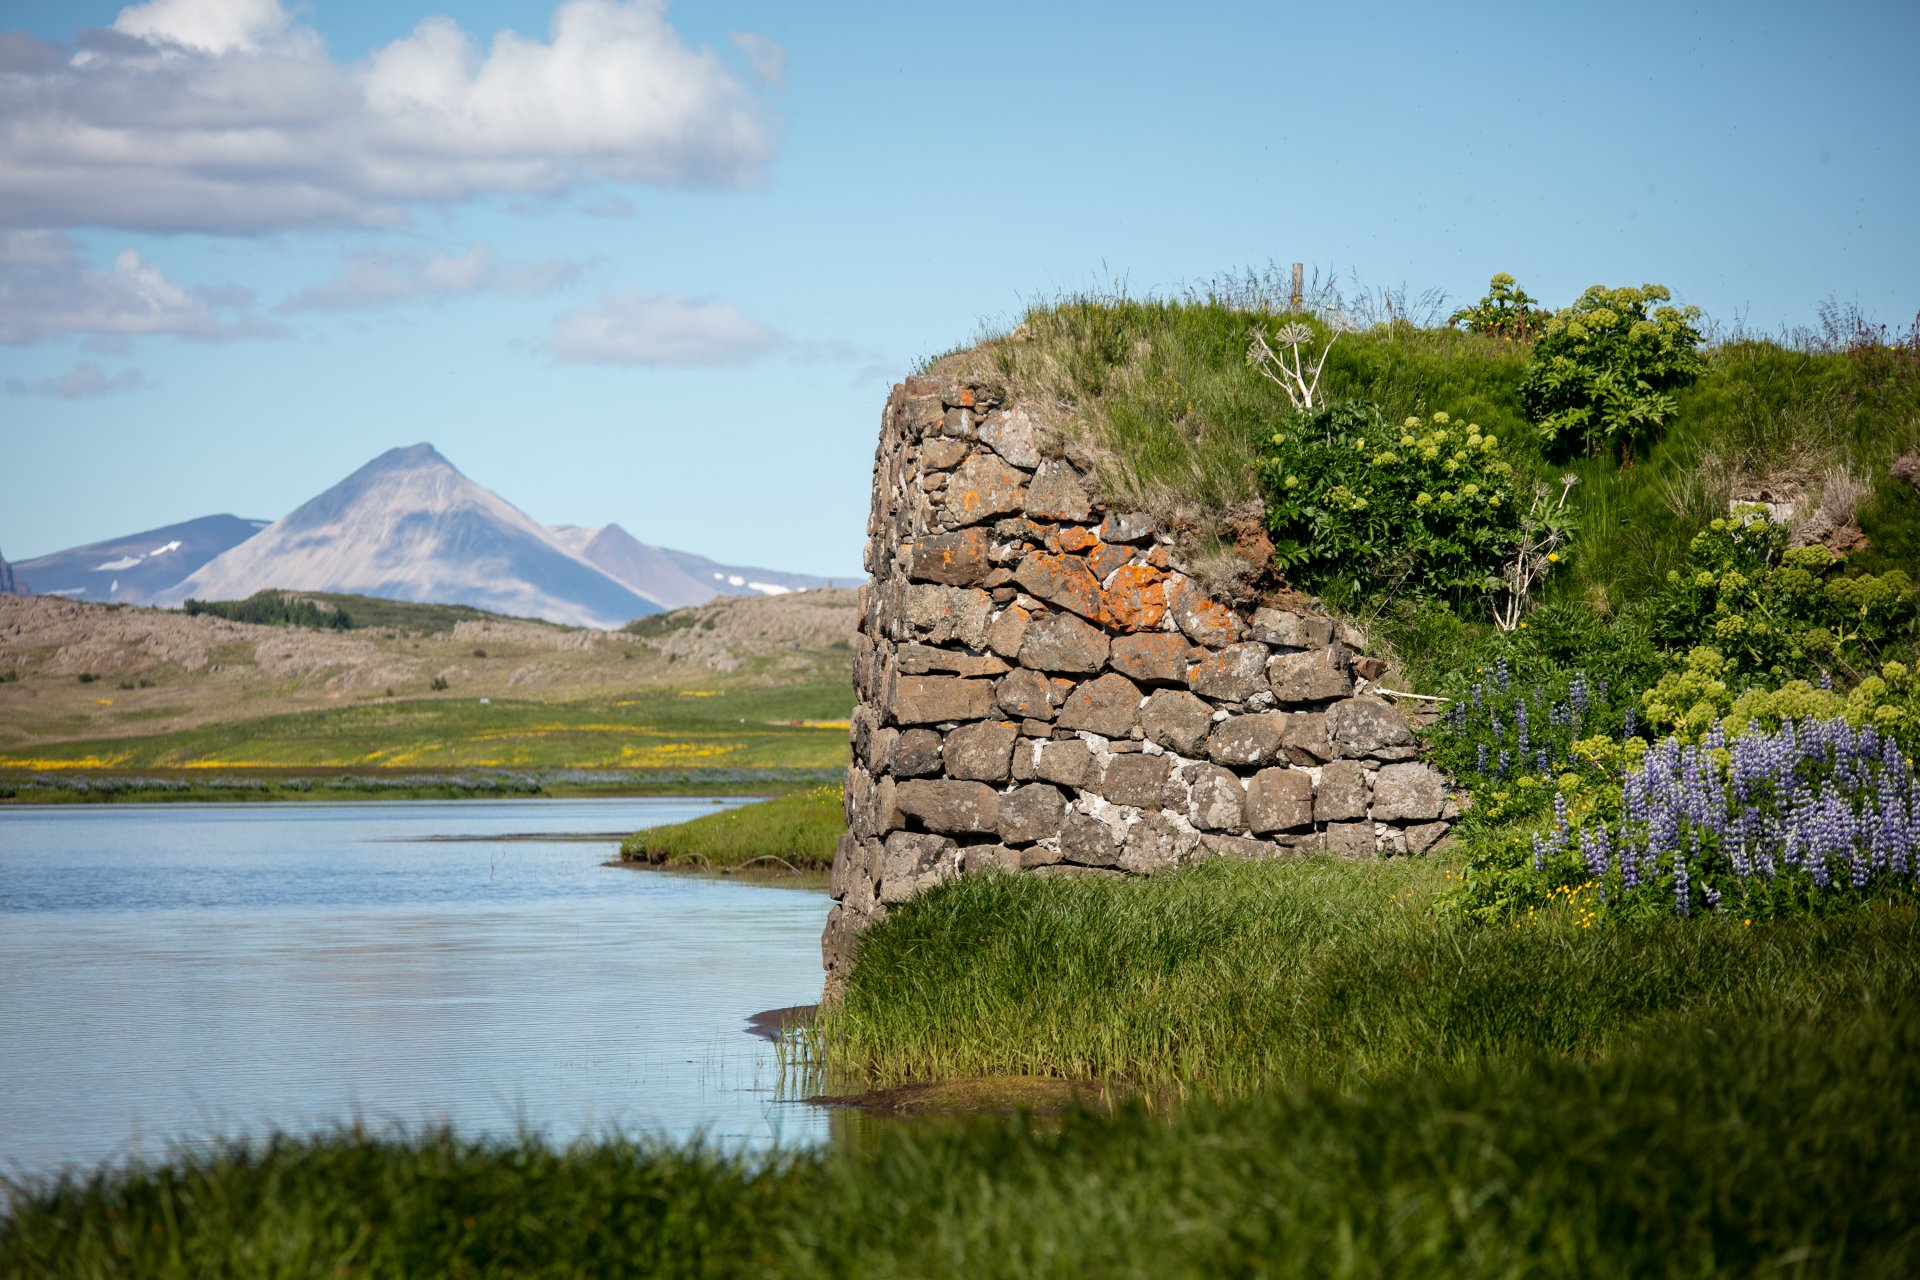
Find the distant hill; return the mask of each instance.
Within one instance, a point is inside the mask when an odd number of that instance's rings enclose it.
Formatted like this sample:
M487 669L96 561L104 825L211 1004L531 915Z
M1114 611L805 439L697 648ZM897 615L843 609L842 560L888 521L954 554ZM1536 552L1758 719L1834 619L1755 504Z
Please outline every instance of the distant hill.
M29 582L34 593L100 602L146 604L217 557L267 528L268 522L221 513L49 554L18 564L19 576Z
M855 574L839 580L759 568L725 565L702 556L643 543L615 523L602 527L554 526L549 531L565 547L641 595L671 609L703 604L719 595L776 595L796 591L821 589L857 581Z
M430 445L422 444L388 451L310 501L156 595L155 604L180 604L186 599L237 600L268 589L339 592L427 603L462 604L498 613L599 628L617 628L632 619L661 611L661 607L565 549L546 529L494 493L469 480Z

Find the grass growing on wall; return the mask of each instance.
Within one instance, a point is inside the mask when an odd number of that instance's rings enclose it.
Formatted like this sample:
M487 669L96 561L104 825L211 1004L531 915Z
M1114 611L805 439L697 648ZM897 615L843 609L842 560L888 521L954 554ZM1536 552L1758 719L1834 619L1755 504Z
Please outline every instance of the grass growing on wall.
M1906 486L1886 475L1888 462L1920 442L1920 361L1744 338L1709 347L1705 375L1678 396L1678 409L1663 436L1625 469L1609 458L1548 456L1522 409L1519 390L1529 351L1526 345L1444 327L1423 328L1399 319L1336 338L1321 381L1326 398L1376 401L1390 421L1441 411L1496 432L1517 462L1544 480L1570 473L1581 478L1570 501L1581 527L1570 566L1553 581L1550 594L1611 610L1645 592L1682 560L1691 535L1725 508L1734 486L1787 485L1817 499L1836 472L1867 486L1860 521L1875 545L1920 544L1920 518ZM1224 517L1259 511L1253 464L1260 444L1290 410L1284 396L1244 362L1250 325L1273 325L1280 317L1247 309L1258 297L1175 301L1112 296L1071 298L1032 308L1010 333L945 361L996 378L1092 456L1105 497L1117 506L1143 509L1191 530L1190 558L1204 572ZM1329 330L1309 316L1322 342Z

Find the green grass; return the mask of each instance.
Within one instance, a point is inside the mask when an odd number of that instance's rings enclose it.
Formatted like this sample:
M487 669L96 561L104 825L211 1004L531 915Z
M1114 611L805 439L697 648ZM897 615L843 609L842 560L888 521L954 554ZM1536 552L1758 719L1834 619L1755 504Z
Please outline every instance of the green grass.
M675 688L640 690L627 695L551 703L493 699L487 704L461 693L380 701L262 717L134 738L104 738L45 743L23 753L0 753L0 767L31 769L85 761L98 768L394 767L415 768L826 768L845 761L849 694L843 682L817 680L780 686L734 685L700 697Z
M1705 520L1722 513L1734 483L1796 483L1818 494L1830 468L1847 467L1873 485L1860 519L1873 544L1907 548L1920 543L1920 513L1905 487L1885 474L1888 462L1920 441L1920 359L1871 359L1744 339L1710 348L1706 375L1684 393L1663 437L1625 471L1609 459L1549 457L1524 416L1518 394L1527 347L1445 328L1422 329L1401 321L1338 337L1322 378L1327 397L1376 400L1390 419L1440 410L1496 431L1517 463L1546 479L1569 471L1582 479L1570 501L1582 525L1570 564L1548 592L1610 609L1640 596L1683 558L1688 541ZM946 360L999 380L1018 398L1051 407L1058 426L1092 455L1104 495L1117 505L1148 510L1198 530L1187 555L1197 570L1220 581L1217 535L1221 519L1259 502L1252 468L1260 443L1290 410L1283 395L1244 362L1250 324L1275 319L1215 303L1116 298L1073 298L1031 309L1013 333Z
M790 795L735 808L681 823L645 829L628 838L621 847L622 860L669 866L695 866L711 869L736 868L765 860L776 860L798 870L830 871L837 841L846 827L841 786L828 784Z
M1794 1016L1891 1000L1920 981L1920 914L1909 908L1868 908L1832 919L1655 921L1585 929L1570 917L1508 929L1436 917L1427 908L1454 864L1438 857L1363 865L1327 858L1265 865L1224 862L1140 881L980 875L951 882L900 907L863 937L845 996L812 1033L829 1074L872 1082L993 1074L1106 1078L1149 1090L1249 1095L1288 1081L1347 1085L1542 1053L1590 1060L1657 1023Z
M307 769L55 771L0 770L0 804L225 802L460 799L528 795L563 797L674 795L762 795L821 785L844 772L838 765L824 768L775 768L459 770L313 770Z
M1920 1265L1920 1228L1910 1215L1920 1148L1920 1012L1909 993L1857 1012L1827 1005L1802 1016L1653 1024L1599 1061L1543 1052L1336 1090L1281 1090L1243 1102L1028 1122L873 1126L825 1151L756 1159L609 1139L557 1153L534 1142L486 1146L437 1135L380 1139L354 1133L177 1157L165 1165L33 1185L0 1217L0 1275L12 1277L491 1277L524 1276L1043 1277L1752 1275L1898 1277Z

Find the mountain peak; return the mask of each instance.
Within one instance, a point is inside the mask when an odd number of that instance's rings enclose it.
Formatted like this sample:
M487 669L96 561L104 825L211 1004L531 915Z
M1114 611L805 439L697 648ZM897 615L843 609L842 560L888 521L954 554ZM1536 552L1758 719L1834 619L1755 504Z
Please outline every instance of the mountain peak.
M410 446L396 447L386 451L361 468L362 472L385 470L412 469L431 466L442 467L458 471L430 442L421 442Z
M415 601L467 604L496 612L588 626L615 627L658 606L567 550L546 530L503 499L463 475L428 443L389 450L239 546L215 559L162 595L161 600L242 598L262 589L328 590Z

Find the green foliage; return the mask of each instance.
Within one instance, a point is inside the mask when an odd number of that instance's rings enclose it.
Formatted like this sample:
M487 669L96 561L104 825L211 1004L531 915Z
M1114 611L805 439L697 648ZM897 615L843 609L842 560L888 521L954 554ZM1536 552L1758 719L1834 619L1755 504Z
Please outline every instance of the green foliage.
M1537 337L1519 394L1542 439L1563 448L1576 448L1592 453L1618 449L1623 459L1643 442L1656 436L1677 408L1672 393L1692 383L1706 367L1697 350L1703 340L1696 327L1698 308L1651 307L1672 297L1667 288L1650 284L1638 288L1591 286L1572 306L1555 314Z
M1842 718L1855 727L1871 725L1895 738L1909 754L1920 750L1920 680L1908 664L1891 660L1844 692L1796 678L1779 684L1742 682L1736 665L1713 648L1703 646L1690 651L1680 666L1660 678L1642 696L1648 725L1685 743L1700 742L1716 724L1732 739L1755 729L1776 731L1786 722Z
M1349 402L1288 419L1271 435L1257 467L1267 502L1267 522L1275 537L1275 564L1299 583L1353 600L1375 591L1456 600L1486 596L1500 587L1499 569L1519 535L1524 500L1516 491L1514 470L1503 455L1496 437L1473 424L1460 428L1442 411L1425 420L1411 416L1392 428L1374 406Z
M1904 569L1894 568L1878 575L1845 575L1844 560L1820 544L1788 549L1786 528L1766 519L1763 509L1747 506L1729 517L1717 518L1691 540L1685 569L1672 569L1655 603L1656 637L1673 649L1709 644L1749 681L1860 671L1890 640L1912 633L1916 616L1912 581Z
M1471 306L1455 311L1448 319L1448 324L1463 327L1470 332L1511 342L1531 342L1547 321L1548 313L1539 307L1537 301L1519 288L1511 275L1501 272L1491 276L1488 294Z
M828 783L799 793L726 810L681 823L642 829L621 844L622 860L658 865L723 869L758 863L785 865L794 870L830 871L838 840L847 827L841 785Z
M1912 1273L1920 1242L1910 1209L1912 1170L1920 1160L1920 1019L1910 997L1875 974L1850 993L1799 1014L1764 1001L1751 1011L1660 1022L1601 1057L1570 1056L1550 1045L1500 1061L1468 1061L1349 1092L1304 1088L1233 1102L962 1124L850 1119L846 1142L764 1156L611 1137L559 1151L533 1140L482 1144L440 1132L379 1138L359 1131L179 1153L164 1166L142 1165L30 1187L0 1222L0 1273L19 1276L272 1277L669 1277L920 1278L1324 1275L1333 1276L1895 1276ZM1513 973L1501 1005L1556 1002L1568 989ZM1624 973L1632 992L1658 985ZM1428 976L1396 974L1389 990Z
M846 994L824 1016L818 1034L830 1068L880 1082L997 1073L1128 1079L1137 1085L1242 1094L1301 1078L1344 1083L1506 1056L1546 1045L1573 1055L1601 1054L1662 1015L1732 1010L1767 1000L1805 1008L1857 986L1861 967L1920 974L1920 956L1877 952L1920 940L1920 913L1789 920L1753 932L1677 927L1670 920L1626 922L1610 930L1581 929L1577 913L1548 913L1534 929L1495 929L1430 911L1437 894L1453 883L1454 864L1443 858L1357 866L1332 858L1277 865L1218 863L1142 881L1058 880L988 875L964 877L912 900L864 935Z
M182 607L187 616L209 615L249 624L340 630L353 629L357 624L346 610L338 608L322 609L311 600L270 590L259 592L242 601L205 601L189 598Z

